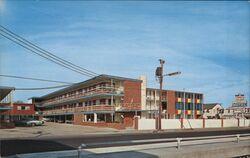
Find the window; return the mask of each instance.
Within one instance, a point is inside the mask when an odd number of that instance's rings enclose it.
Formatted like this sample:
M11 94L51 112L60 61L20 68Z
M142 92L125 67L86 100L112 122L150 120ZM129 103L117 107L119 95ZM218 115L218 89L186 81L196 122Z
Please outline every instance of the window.
M17 106L17 110L21 110L21 106Z
M25 106L25 110L30 110L30 106Z
M105 105L106 103L106 99L100 99L100 103L101 105Z
M96 105L96 100L93 100L92 103L94 105Z
M82 107L82 102L79 102L78 105L80 107Z

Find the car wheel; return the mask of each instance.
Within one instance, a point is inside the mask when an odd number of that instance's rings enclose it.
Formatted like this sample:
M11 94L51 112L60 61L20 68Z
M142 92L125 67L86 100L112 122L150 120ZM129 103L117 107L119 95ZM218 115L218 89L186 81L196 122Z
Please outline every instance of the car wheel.
M36 124L35 123L31 123L31 125L33 128Z

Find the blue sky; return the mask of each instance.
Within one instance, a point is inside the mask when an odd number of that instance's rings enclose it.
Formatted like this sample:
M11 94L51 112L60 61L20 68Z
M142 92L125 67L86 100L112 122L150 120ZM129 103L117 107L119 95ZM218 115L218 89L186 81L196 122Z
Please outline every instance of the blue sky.
M236 93L244 93L249 101L249 81L250 67L249 63L250 41L249 35L250 27L250 7L248 2L166 2L162 1L154 2L147 1L131 2L121 2L109 1L105 2L77 1L70 2L66 1L10 1L0 0L1 24L43 48L76 64L100 74L108 74L136 78L140 75L148 75L148 87L158 87L154 74L155 68L159 65L158 58L166 59L165 73L177 70L183 72L180 76L165 78L163 87L167 89L194 91L201 92L205 94L205 102L221 102L225 108L230 106ZM77 82L89 79L83 76L52 63L38 56L33 54L0 36L0 70L1 74L15 75L66 81ZM7 78L0 78L0 85L4 86L27 87L42 87L53 86L56 84L43 82L19 80ZM15 100L21 100L25 101L30 97L43 95L54 90L45 90L41 91L15 91Z

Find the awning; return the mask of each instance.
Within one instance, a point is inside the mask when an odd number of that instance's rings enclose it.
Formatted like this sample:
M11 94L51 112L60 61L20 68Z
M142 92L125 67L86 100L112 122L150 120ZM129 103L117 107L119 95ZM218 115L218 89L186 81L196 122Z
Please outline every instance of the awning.
M15 89L14 87L10 87L0 86L0 101L2 101L11 91Z
M1 107L0 105L0 111L7 111L13 109L9 106Z

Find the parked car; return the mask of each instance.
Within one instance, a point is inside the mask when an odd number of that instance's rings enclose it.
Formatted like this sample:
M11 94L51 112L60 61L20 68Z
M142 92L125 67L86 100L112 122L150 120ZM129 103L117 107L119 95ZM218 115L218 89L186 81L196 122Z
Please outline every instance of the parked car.
M42 121L46 122L50 122L52 120L48 118L42 118Z
M18 126L40 126L44 124L44 121L37 120L30 118L26 118L21 120L15 121L15 125Z

